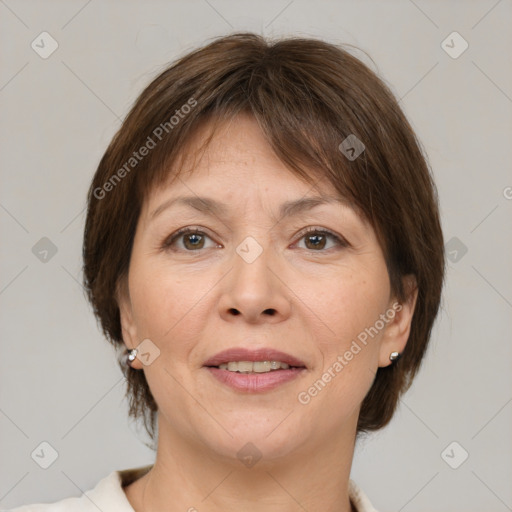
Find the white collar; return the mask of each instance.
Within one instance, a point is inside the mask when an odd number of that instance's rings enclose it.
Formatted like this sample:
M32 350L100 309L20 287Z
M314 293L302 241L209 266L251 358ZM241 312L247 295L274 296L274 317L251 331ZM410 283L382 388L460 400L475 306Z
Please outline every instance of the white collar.
M151 469L151 465L123 470L114 471L98 482L95 487L79 498L72 498L62 501L61 504L67 506L66 510L94 511L101 510L107 510L110 512L134 512L134 510L129 502L122 487L131 483L141 477ZM349 497L356 508L357 512L377 512L369 500L359 487L351 480L349 480ZM80 508L72 507L80 504Z

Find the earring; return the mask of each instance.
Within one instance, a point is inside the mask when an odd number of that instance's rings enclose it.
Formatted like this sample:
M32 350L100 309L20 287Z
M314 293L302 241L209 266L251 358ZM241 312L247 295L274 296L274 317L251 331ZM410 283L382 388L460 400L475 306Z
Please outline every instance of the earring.
M127 358L129 362L133 362L136 358L138 352L136 348L130 350L129 349Z
M393 362L397 361L399 358L400 360L401 354L398 352L395 351L390 354L389 359Z

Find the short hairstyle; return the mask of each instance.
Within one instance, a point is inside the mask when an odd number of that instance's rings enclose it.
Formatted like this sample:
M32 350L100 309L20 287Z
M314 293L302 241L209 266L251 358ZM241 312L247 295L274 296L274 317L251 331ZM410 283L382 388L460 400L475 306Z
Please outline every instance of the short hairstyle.
M201 125L233 120L239 114L248 114L256 120L277 157L301 179L313 184L320 178L326 178L374 229L385 258L392 292L400 302L408 299L401 278L412 273L416 278L418 294L408 342L399 361L389 366L378 368L374 381L361 406L356 433L378 430L390 422L402 393L409 388L424 356L439 306L445 269L443 236L440 224L437 193L427 161L419 142L393 94L383 80L344 47L313 38L293 37L271 41L253 33L237 33L216 39L188 53L160 73L141 93L102 157L88 192L88 205L83 244L84 286L89 300L107 338L114 346L124 349L118 302L119 286L126 282L135 232L142 205L149 192L169 179L172 170ZM155 440L155 426L158 408L142 371L135 370L119 361L127 383L130 417L142 418L150 439ZM364 150L357 159L344 143L348 136L359 145L355 149Z

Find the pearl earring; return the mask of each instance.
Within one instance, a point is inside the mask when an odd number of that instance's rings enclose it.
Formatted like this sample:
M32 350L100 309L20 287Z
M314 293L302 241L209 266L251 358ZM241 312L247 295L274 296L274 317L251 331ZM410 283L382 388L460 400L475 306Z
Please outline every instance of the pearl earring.
M402 355L398 352L395 351L390 354L389 359L393 362L397 361L401 356Z

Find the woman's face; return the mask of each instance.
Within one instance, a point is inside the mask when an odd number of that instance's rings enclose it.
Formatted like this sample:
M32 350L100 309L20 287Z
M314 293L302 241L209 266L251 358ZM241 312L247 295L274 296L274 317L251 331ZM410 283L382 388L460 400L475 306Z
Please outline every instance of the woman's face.
M172 183L154 190L143 205L134 241L128 279L128 292L120 301L124 340L130 349L145 341L132 367L143 370L159 409L159 435L170 435L231 459L250 441L260 455L269 458L333 448L333 444L353 441L360 405L372 383L378 367L389 365L389 352L402 350L407 340L412 310L392 298L385 260L372 228L343 202L326 200L338 196L334 188L323 179L313 187L293 175L273 154L254 120L241 116L217 133L203 157ZM295 358L304 368L265 372L269 366L239 367L253 372L248 374L204 366L215 355L227 349L276 350ZM313 207L311 202L281 210L285 203L316 197L327 201ZM248 356L234 354L229 360L247 360ZM175 235L184 227L198 232ZM184 196L191 201L171 201ZM216 210L207 201L216 201Z

